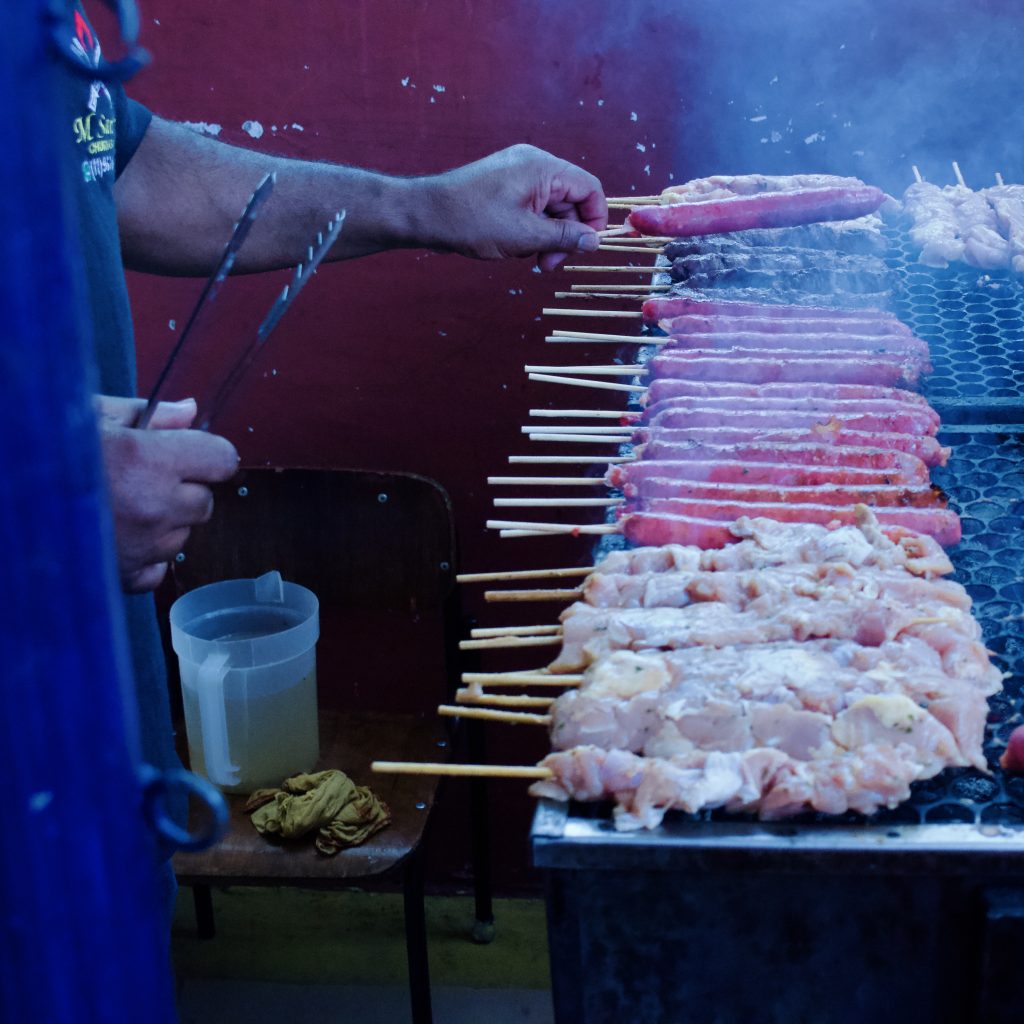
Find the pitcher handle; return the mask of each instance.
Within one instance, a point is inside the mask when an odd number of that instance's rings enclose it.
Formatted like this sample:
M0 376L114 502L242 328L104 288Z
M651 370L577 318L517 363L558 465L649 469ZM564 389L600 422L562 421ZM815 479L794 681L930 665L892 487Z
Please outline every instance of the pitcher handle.
M225 786L236 785L240 780L240 767L231 763L228 738L224 683L229 667L229 656L223 653L216 653L208 656L199 667L196 685L201 720L203 753L206 773L209 779L216 784Z

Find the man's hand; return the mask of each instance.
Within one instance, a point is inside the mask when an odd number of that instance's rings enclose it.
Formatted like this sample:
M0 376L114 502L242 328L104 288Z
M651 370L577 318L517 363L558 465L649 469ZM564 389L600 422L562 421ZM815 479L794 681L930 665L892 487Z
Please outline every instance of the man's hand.
M304 260L309 241L340 208L347 211L344 228L328 259L341 260L397 248L432 248L484 259L538 255L540 268L551 271L572 252L594 250L598 244L597 231L607 226L607 206L600 182L587 171L530 145L517 145L446 173L421 177L397 177L351 167L273 157L228 145L155 117L137 150L114 186L124 260L130 268L156 273L204 276L212 270L248 197L265 174L277 173L275 190L238 255L236 274L288 267ZM182 188L176 174L187 166L196 188Z
M431 190L429 205L437 216L441 247L472 257L490 259L538 255L538 265L544 270L554 270L571 252L596 250L600 241L596 232L607 226L608 209L599 179L578 167L532 146L519 144L435 178L422 179Z
M229 479L237 470L238 457L233 445L222 437L189 429L197 412L194 400L159 404L147 431L132 427L145 405L144 400L98 396L95 402L105 468L110 489L121 584L126 592L135 593L153 590L165 576L169 560L182 548L193 525L206 521L212 513L213 499L209 484Z

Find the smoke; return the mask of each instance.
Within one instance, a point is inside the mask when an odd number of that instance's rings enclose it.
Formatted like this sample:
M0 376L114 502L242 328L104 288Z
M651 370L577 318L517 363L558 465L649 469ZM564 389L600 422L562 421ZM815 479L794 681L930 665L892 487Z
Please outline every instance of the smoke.
M685 9L690 45L678 47L676 90L687 99L688 112L681 122L674 163L689 177L715 173L815 171L856 175L899 195L912 180L912 164L927 178L943 185L954 181L951 160L957 160L970 186L992 185L997 170L1009 181L1024 181L1024 31L1024 8L1006 0L899 0L774 0L736 0L728 4L688 4Z

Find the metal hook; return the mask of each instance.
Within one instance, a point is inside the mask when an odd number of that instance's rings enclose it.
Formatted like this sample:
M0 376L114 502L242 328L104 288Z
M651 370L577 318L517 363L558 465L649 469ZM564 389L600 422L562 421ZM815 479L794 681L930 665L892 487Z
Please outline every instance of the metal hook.
M183 769L158 770L144 763L138 770L143 802L143 814L150 827L165 840L187 851L203 850L214 844L223 834L227 826L228 812L223 796L209 781ZM190 831L176 823L166 811L165 802L169 793L176 790L195 797L203 808L202 820L195 831Z

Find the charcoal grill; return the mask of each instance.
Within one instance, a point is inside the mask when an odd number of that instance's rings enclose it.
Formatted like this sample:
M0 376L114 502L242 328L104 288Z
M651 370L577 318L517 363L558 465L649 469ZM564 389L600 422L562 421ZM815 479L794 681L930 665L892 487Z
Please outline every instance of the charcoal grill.
M890 1024L1007 1024L1024 1020L1024 993L1018 983L1020 950L1024 949L1024 777L1005 774L996 763L1010 732L1024 718L1024 290L1010 275L962 267L939 271L918 265L902 234L891 228L888 262L895 275L894 311L930 344L935 369L922 388L947 425L940 439L954 448L950 464L932 474L963 519L963 541L952 553L956 579L968 588L994 660L1007 674L1004 691L992 699L985 748L992 774L956 768L915 786L910 802L870 818L809 816L769 825L718 813L670 814L659 829L643 833L616 833L608 807L541 801L531 831L533 861L545 874L556 1019L561 1024Z

